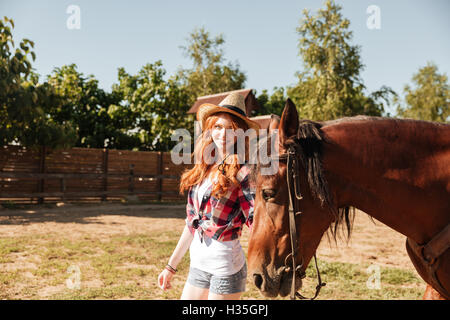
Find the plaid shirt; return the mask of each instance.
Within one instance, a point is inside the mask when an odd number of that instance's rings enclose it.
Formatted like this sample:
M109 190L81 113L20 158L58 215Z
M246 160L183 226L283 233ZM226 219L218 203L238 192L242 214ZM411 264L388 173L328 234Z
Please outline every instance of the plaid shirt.
M202 237L205 235L213 239L220 241L228 241L236 239L240 237L242 232L243 223L250 227L253 219L253 212L255 193L253 188L251 188L248 177L249 171L248 166L244 164L238 172L236 178L241 184L229 190L222 198L218 199L211 195L212 185L208 188L200 204L197 193L198 186L194 186L189 189L186 209L187 213L186 223L193 235L196 228Z

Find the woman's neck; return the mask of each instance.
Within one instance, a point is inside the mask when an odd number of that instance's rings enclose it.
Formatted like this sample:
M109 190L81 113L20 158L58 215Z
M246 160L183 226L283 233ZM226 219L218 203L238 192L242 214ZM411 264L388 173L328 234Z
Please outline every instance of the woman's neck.
M212 179L210 180L214 180L217 176L218 172L218 165L214 165L210 167L207 172L206 177L207 178Z

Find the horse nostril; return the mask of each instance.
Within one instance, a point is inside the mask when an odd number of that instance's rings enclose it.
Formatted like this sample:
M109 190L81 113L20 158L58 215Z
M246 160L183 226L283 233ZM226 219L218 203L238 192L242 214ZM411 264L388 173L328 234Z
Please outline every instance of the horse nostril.
M261 275L255 273L254 275L253 273L254 282L257 288L260 289L261 289L262 283L263 283L263 279Z

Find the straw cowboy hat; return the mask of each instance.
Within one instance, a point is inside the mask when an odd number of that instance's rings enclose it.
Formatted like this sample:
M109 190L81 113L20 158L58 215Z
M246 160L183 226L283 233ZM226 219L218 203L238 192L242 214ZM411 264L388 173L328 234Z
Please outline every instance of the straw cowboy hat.
M200 106L197 112L197 120L200 122L202 130L205 126L205 122L208 117L214 113L223 112L229 113L234 115L244 120L250 128L252 128L256 130L260 129L260 125L256 122L249 119L246 114L245 107L245 101L243 96L236 92L230 94L225 98L217 105L207 103L200 105Z

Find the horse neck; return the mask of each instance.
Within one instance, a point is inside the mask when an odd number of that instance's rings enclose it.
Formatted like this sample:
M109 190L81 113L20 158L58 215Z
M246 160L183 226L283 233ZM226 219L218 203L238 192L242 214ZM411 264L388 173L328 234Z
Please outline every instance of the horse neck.
M338 124L323 128L330 142L325 144L323 150L323 166L327 173L328 182L337 203L338 207L351 206L356 207L397 231L415 240L420 243L425 241L436 233L436 224L446 225L448 218L442 213L429 207L432 202L442 202L441 197L445 197L445 186L441 194L434 194L434 198L424 198L423 189L415 187L420 177L415 176L417 172L415 166L424 155L417 151L418 135L412 135L417 140L411 141L411 129L403 128L393 127L391 122L364 123L360 122ZM422 132L422 139L427 139L427 133Z

